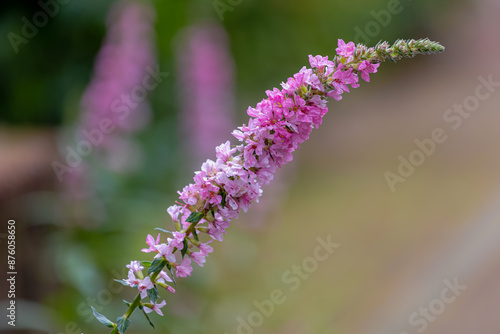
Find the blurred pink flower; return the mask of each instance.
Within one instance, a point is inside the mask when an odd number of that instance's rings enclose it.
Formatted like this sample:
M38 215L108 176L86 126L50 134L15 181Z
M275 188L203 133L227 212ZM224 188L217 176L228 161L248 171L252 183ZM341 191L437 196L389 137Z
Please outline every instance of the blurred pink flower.
M234 63L228 47L228 37L223 27L216 23L205 23L192 26L182 32L179 39L182 40L178 48L177 55L178 80L181 93L181 104L180 119L182 130L190 156L197 164L213 154L214 147L227 139L227 134L235 127L234 94Z
M82 97L82 106L84 114L82 128L87 129L100 129L103 119L109 119L116 128L117 134L132 132L147 124L149 115L149 106L145 98L135 98L134 88L143 85L143 80L148 74L147 69L156 63L153 40L154 32L153 22L155 14L152 8L144 2L134 1L118 1L109 10L107 24L107 33L96 60L94 68L94 75ZM105 135L104 144L109 140L110 135Z

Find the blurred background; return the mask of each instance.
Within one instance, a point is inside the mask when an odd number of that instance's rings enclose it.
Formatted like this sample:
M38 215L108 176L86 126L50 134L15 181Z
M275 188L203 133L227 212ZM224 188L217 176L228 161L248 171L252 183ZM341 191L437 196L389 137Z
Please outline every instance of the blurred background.
M0 133L1 309L7 308L7 220L16 220L16 328L8 326L4 315L0 328L5 333L103 334L107 329L91 316L90 305L113 320L125 311L122 299L131 300L135 293L112 280L126 277L125 265L132 259L149 260L142 252L146 235L156 227L171 227L166 210L176 199L176 191L189 183L194 172L206 158L214 158L214 146L231 138L229 131L247 120L246 109L265 97L264 91L276 86L307 64L307 54L334 55L338 38L375 45L377 41L428 37L447 46L444 54L382 64L377 74L338 103L332 101L324 123L301 148L293 162L281 169L259 203L233 223L223 243L212 244L216 249L203 268L196 267L192 277L181 280L175 295L163 293L167 300L164 318L152 315L158 333L301 333L399 334L422 333L498 333L500 329L500 157L498 153L500 113L499 24L500 3L496 0L393 0L327 1L227 0L205 1L17 0L0 3ZM328 239L341 245L323 261L313 258L320 239ZM443 135L430 154L420 153L416 141L429 142L437 128ZM130 333L153 332L140 313L134 315ZM263 311L259 307L277 291L282 293L281 302Z

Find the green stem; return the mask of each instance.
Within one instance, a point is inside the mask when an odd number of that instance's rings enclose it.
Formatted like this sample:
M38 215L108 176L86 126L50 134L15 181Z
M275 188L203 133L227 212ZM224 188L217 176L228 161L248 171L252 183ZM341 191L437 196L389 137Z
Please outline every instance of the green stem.
M141 297L139 292L123 316L124 316L125 319L131 318L130 317L135 310L141 303ZM159 272L155 272L151 277L151 280L153 283L159 274ZM115 334L119 333L116 327L109 333L111 334Z
M124 317L125 318L129 318L134 311L140 304L141 298L140 294L137 294L136 298L134 300L130 305L127 311L125 312Z

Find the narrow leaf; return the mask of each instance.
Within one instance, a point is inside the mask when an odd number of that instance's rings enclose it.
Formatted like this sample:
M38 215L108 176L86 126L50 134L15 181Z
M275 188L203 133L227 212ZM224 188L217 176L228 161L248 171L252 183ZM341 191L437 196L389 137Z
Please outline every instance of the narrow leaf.
M181 252L182 257L183 259L188 249L188 245L186 237L183 241L183 246L184 244L183 250L182 248Z
M200 241L199 240L197 233L197 230L195 229L193 229L193 233L192 231L194 237L196 241Z
M143 313L150 325L151 326L155 329L155 327L148 315L144 310L143 306L141 304L139 307Z
M123 280L114 279L115 281L125 286L129 286L129 284Z
M130 319L126 318L122 316L117 319L117 327L119 331L121 334L125 333L129 326L131 322Z
M148 270L148 274L152 274L161 271L165 265L165 260L163 259L157 258L159 259L156 259L152 262L150 267Z
M164 229L162 228L156 228L154 229L162 232L173 234L171 233L173 232Z
M103 315L96 311L94 307L91 306L93 313L97 320L103 324L104 325L110 328L112 328L116 325L113 322L108 319Z
M156 286L155 285L153 289L149 289L147 290L148 296L152 303L155 305L158 297L158 291Z
M172 268L170 264L167 264L166 266L171 275L170 276L173 282L175 287L176 287L176 282L175 277L173 273Z
M221 203L222 207L225 207L226 202L226 198L227 194L225 191L221 191L221 195L222 199Z
M192 212L188 218L187 218L186 222L195 223L197 223L203 218L204 214L203 212Z

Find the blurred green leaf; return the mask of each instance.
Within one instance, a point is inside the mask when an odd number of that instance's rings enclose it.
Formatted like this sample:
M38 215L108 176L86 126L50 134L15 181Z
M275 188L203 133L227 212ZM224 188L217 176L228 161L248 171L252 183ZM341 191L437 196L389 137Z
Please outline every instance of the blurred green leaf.
M91 306L93 313L96 319L104 325L110 328L112 328L116 325L113 322L108 319L103 315L96 311L94 307L92 306Z

